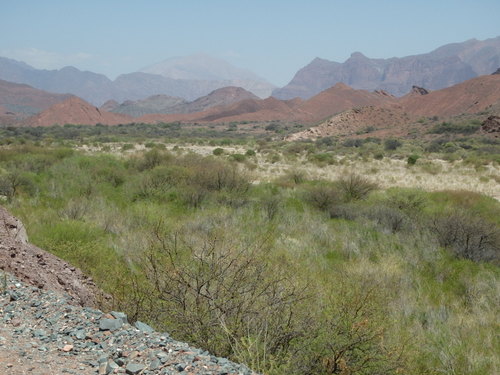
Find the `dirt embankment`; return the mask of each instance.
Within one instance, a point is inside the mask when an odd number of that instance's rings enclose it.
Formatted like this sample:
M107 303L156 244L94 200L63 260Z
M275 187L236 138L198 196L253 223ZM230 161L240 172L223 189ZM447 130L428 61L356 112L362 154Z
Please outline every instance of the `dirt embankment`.
M97 288L93 281L79 270L68 263L45 251L29 243L25 228L21 222L0 206L0 269L8 272L14 275L19 279L44 290L51 290L69 295L73 303L78 305L94 307L107 300L107 296Z

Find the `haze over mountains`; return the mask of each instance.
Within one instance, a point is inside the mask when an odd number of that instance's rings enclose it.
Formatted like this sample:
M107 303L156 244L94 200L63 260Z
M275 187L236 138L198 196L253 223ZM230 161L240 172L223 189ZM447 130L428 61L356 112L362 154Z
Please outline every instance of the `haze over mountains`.
M473 39L462 43L448 44L426 54L398 58L380 59L371 59L358 52L353 53L349 59L343 63L339 63L317 58L305 67L300 69L288 85L277 89L264 79L247 70L238 68L222 60L205 55L197 55L169 59L142 69L141 71L123 74L112 80L104 75L68 67L56 70L40 70L22 62L0 57L0 79L16 83L27 84L33 87L55 93L70 94L76 95L97 106L111 100L118 102L143 100L154 95L162 95L181 98L189 103L222 87L233 86L241 87L261 98L267 98L272 92L274 97L281 99L291 99L297 97L307 99L340 82L344 83L354 88L369 90L384 90L396 96L401 96L409 92L413 84L433 90L450 86L479 75L490 74L500 66L500 36L482 41Z
M0 79L12 82L26 84L36 88L56 93L70 93L80 97L93 104L99 106L110 99L120 102L127 100L137 100L158 94L181 97L186 100L191 101L208 94L216 89L229 86L238 86L246 89L261 97L268 97L275 87L270 83L248 71L234 67L225 61L215 59L205 55L197 55L186 58L171 60L151 66L145 70L158 72L162 74L155 74L144 72L136 72L120 75L113 81L101 74L85 71L81 71L73 67L67 67L57 70L41 70L19 61L0 57Z
M472 39L462 43L447 44L429 53L399 58L395 57L386 59L371 59L358 52L353 53L350 58L343 63L334 62L319 58L315 59L304 68L300 69L288 85L273 92L273 96L282 99L288 99L296 97L307 99L332 86L338 82L342 82L356 89L375 90L385 90L396 96L402 96L409 92L414 85L433 90L441 89L480 75L491 74L500 66L500 36L482 41Z
M58 70L39 70L21 62L0 58L0 77L7 77L12 81L30 81L36 87L47 87L47 91L23 84L0 80L0 125L49 126L55 124L107 124L174 122L189 123L267 122L272 121L296 122L303 124L322 124L296 136L300 139L327 135L356 134L368 126L377 129L392 127L401 131L407 125L420 119L438 116L443 119L463 114L476 114L482 112L500 115L500 37L483 41L471 40L441 47L427 54L402 58L370 59L356 52L343 64L317 59L297 73L291 83L284 88L275 91L275 95L263 99L255 94L256 88L270 90L272 86L253 73L205 55L170 59L143 69L144 71L121 75L113 81L102 75L69 67ZM243 83L253 85L254 93L241 87Z

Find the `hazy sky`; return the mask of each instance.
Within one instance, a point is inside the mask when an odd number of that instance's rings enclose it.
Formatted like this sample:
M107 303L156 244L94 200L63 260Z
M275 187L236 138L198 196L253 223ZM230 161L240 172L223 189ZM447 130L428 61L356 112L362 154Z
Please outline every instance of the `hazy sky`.
M314 0L238 0L155 0L128 1L101 0L0 0L0 55L27 62L37 68L55 69L67 65L104 74L113 79L119 74L132 72L171 57L205 53L224 59L239 67L248 68L273 83L282 86L289 82L298 69L304 66L316 57L343 62L356 50L370 57L397 57L427 52L441 45L476 38L480 40L500 36L500 0L332 0L328 1Z

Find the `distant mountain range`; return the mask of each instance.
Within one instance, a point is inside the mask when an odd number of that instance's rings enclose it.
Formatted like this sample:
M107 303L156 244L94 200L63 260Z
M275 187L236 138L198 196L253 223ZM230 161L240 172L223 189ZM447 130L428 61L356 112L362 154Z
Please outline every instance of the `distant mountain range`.
M107 102L100 108L108 111L138 117L148 114L167 114L180 113L182 114L200 112L216 106L229 105L247 99L259 99L257 96L242 88L229 86L215 90L207 95L190 102L178 97L174 97L163 95L156 95L137 101L125 101L122 104Z
M98 108L74 96L56 104L38 114L18 123L19 125L44 126L69 123L78 124L104 124L173 122L194 123L223 123L243 121L260 122L281 120L313 124L322 121L327 121L318 128L312 128L299 137L304 138L335 134L355 134L353 129L372 127L377 129L390 127L401 132L404 126L423 118L437 116L442 119L461 114L474 114L484 111L498 115L500 110L500 74L491 74L474 78L448 88L429 92L422 88L416 87L407 95L399 98L382 91L371 92L364 90L356 90L344 84L339 83L307 100L297 98L292 100L280 100L273 97L260 99L241 89L232 87L218 90L205 97L190 103L179 103L193 110L197 108L204 110L191 113L180 113L170 114L150 113L137 117L105 111L104 107ZM149 105L157 105L154 97L144 101L140 101L134 106ZM117 103L107 103L106 107L116 111ZM233 96L235 102L225 99L217 104L219 99Z
M465 42L445 45L429 53L398 58L378 59L371 59L358 52L353 53L344 63L340 63L317 58L297 72L289 84L282 88L277 88L265 80L250 71L233 66L225 61L205 55L196 55L169 59L142 69L141 71L120 75L113 81L104 75L69 67L56 70L40 70L22 62L0 57L0 79L16 83L26 84L36 88L55 93L76 95L97 106L111 100L118 102L143 100L151 96L162 95L177 97L190 102L207 95L217 89L229 86L241 87L262 99L272 95L279 99L291 99L297 97L307 99L340 82L357 89L374 90L384 90L396 96L401 96L409 92L414 85L433 90L441 89L480 75L490 74L500 67L500 36L482 41L473 39Z
M336 84L342 82L356 89L375 90L384 90L396 96L401 96L409 92L414 85L433 90L441 89L480 75L490 74L500 67L500 36L482 41L473 39L462 43L449 44L438 48L430 53L399 58L379 59L371 59L358 52L353 53L344 63L339 63L317 58L303 68L299 70L289 84L284 87L273 91L273 96L280 99L290 99L296 97L307 99Z
M154 95L160 95L176 96L191 101L208 94L216 89L229 86L236 86L244 88L260 97L266 97L270 95L275 86L248 71L237 68L222 60L215 59L205 55L198 55L182 59L168 60L145 69L146 72L137 72L121 75L113 81L101 74L85 71L81 71L73 67L67 67L57 70L41 70L19 61L0 57L0 79L16 83L27 84L33 87L55 93L70 93L80 97L98 106L109 100L114 100L121 102L127 100L138 100ZM157 71L159 74L148 73ZM181 68L184 60L185 66Z

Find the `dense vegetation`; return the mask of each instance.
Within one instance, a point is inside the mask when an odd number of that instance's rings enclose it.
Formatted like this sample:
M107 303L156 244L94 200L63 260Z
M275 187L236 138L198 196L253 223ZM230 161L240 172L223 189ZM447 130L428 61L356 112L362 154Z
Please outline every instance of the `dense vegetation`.
M268 183L252 183L254 149L238 157L170 153L157 147L135 154L105 153L84 154L66 146L41 147L25 140L0 148L0 192L9 208L25 222L31 242L79 266L113 297L110 307L127 312L132 318L144 320L178 338L243 363L259 371L271 374L491 374L499 372L498 306L500 246L500 202L468 191L426 192L414 189L393 188L382 190L367 177L349 173L336 181L314 180L296 169ZM288 144L253 143L261 152L292 159L301 153L318 166L337 162L336 153L351 153L377 159L404 148L403 157L415 156L408 165L418 164L423 152L441 152L480 165L495 161L499 154L483 152L484 148L499 146L480 140L451 140L423 145L373 139L340 141L326 138L319 141Z

